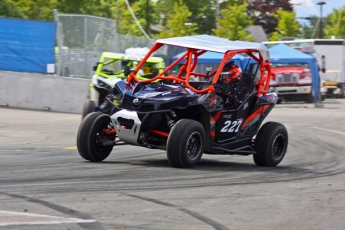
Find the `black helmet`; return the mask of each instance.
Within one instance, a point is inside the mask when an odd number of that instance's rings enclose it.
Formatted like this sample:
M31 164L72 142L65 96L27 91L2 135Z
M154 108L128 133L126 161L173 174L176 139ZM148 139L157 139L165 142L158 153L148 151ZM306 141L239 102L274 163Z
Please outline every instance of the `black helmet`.
M233 68L233 67L237 65L233 62L235 61L229 61L231 62L226 63L223 68L223 71L226 72Z

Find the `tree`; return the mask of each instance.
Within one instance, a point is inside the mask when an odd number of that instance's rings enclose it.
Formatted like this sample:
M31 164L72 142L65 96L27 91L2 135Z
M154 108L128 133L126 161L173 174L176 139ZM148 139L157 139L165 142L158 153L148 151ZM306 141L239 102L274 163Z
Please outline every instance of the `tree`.
M325 38L331 38L332 36L336 36L336 38L345 38L345 6L341 7L343 8L335 9L333 9L332 13L330 13L327 17L327 19L325 31Z
M315 38L319 32L319 25L318 27L319 17L317 16L313 16L304 18L303 19L308 20L308 22L301 25L301 33L299 37L301 38L308 39Z
M21 9L14 4L11 0L4 0L0 1L0 17L18 18L26 18L25 14L23 13Z
M182 0L178 0L180 1L176 3L174 3L172 10L167 15L167 21L165 26L163 26L163 31L156 36L159 38L164 38L182 36L187 36L196 34L196 29L197 31L198 27L196 23L190 22L190 17L192 14L188 9L188 7L184 4L183 4Z
M301 33L300 28L300 24L296 21L295 17L295 13L293 12L284 11L283 9L279 9L276 14L272 14L272 16L276 18L279 22L276 28L276 32L271 33L270 40L272 41L276 41L283 37L296 37L300 35Z
M215 6L216 0L183 0L183 2L191 13L191 17L189 18L190 22L197 23L198 28L195 32L198 34L211 34L212 30L215 26L216 15L215 12ZM165 25L167 17L164 17L173 10L172 7L175 3L179 3L179 0L158 0L156 7L156 15L162 15L163 20L162 24Z
M111 6L114 2L110 0L75 0L74 1L68 0L58 0L57 2L57 6L56 6L59 12L63 13L76 14L85 14L103 17L110 18L114 17L111 10Z
M140 29L127 6L124 0L119 0L119 18L117 18L116 11L116 4L114 4L110 7L112 14L112 19L118 19L119 33L122 34L127 34L139 36L144 36L143 32ZM147 22L146 19L146 0L141 0L137 1L132 1L132 4L128 1L133 12L141 27L145 30ZM157 16L150 14L149 17L149 25L158 21ZM150 2L149 8L153 9L153 4ZM145 32L149 34L146 30Z
M291 5L290 0L248 0L248 12L252 15L254 20L253 24L256 25L261 25L263 28L266 34L269 34L275 31L276 26L278 25L277 19L271 14L277 12L278 9L281 8L286 11L293 11L293 9Z
M56 8L57 4L57 0L38 0L34 1L28 0L12 0L15 5L21 10L27 19L36 20L40 20L53 21L54 18L53 13L53 9Z
M245 29L252 24L250 18L249 19L246 13L247 5L246 3L238 6L234 5L229 5L224 9L220 11L221 17L218 22L220 27L217 29L213 29L214 34L217 36L227 38L231 40L244 40L253 41L253 38L249 36L249 32L245 30Z
M150 28L151 25L156 24L158 23L159 19L159 14L155 14L155 5L152 1L148 0L137 0L137 1L132 4L138 6L138 10L135 13L136 17L139 19L141 19L141 25L144 29L146 28ZM147 34L150 34L150 30L145 30ZM149 5L147 6L147 1Z

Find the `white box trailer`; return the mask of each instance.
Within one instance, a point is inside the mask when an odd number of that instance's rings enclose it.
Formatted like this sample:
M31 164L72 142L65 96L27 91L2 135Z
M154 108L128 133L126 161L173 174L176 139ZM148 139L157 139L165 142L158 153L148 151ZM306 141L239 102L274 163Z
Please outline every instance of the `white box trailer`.
M313 48L314 48L318 57L319 64L320 68L325 68L325 72L320 71L320 77L325 81L325 85L327 89L327 95L330 96L344 97L345 75L345 39L314 39L314 44Z
M327 97L344 97L345 87L345 39L296 39L294 40L275 41L269 42L262 42L269 48L279 43L283 43L304 52L314 56L317 58L320 70L319 75L320 73L321 82L325 87L327 91L326 94Z

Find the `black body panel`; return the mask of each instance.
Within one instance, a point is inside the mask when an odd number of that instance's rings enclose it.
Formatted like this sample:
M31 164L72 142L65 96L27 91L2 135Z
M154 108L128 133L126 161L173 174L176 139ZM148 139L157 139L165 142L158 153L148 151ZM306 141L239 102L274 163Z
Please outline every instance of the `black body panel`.
M134 86L130 86L123 82L119 82L108 92L121 102L119 107L113 106L117 109L126 109L132 111L136 111L141 122L141 127L139 132L143 133L142 138L137 141L145 146L165 148L167 137L158 133L153 131L157 130L168 135L172 126L180 119L190 119L195 120L201 123L205 129L206 137L205 153L214 154L233 154L246 155L255 153L252 147L252 139L256 134L262 122L276 103L278 99L277 94L269 94L257 97L257 91L254 89L244 97L236 101L221 93L202 94L202 95L195 93L182 84L139 83Z

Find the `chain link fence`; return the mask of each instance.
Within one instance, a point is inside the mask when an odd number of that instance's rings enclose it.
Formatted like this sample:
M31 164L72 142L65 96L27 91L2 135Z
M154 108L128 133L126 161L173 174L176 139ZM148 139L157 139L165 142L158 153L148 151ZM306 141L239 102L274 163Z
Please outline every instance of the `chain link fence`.
M55 20L58 24L57 35L56 60L57 66L57 74L60 76L64 76L82 78L91 78L93 73L92 67L99 59L101 53L105 51L112 52L124 53L127 48L134 47L146 47L150 48L153 44L154 40L150 40L145 37L117 34L116 20L109 19L87 15L67 14L59 14L55 9L54 14Z

